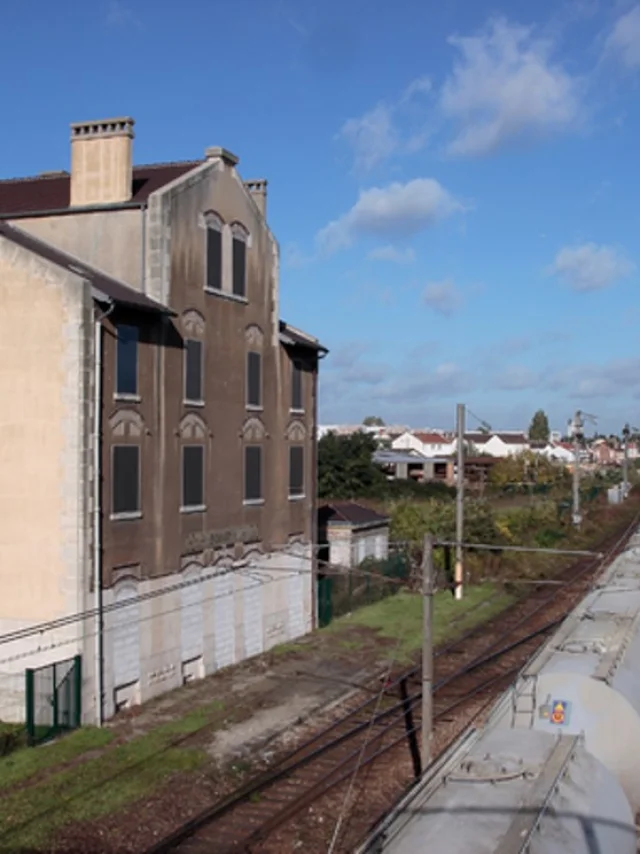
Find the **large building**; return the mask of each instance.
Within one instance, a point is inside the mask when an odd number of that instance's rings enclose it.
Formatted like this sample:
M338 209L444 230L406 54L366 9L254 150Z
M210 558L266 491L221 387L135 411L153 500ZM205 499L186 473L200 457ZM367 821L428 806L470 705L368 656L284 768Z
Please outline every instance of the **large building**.
M82 656L82 720L101 721L113 712L309 631L314 621L314 567L318 361L326 352L316 339L280 320L278 246L266 222L266 181L243 182L234 155L221 148L208 149L200 161L133 167L133 119L119 119L71 125L71 172L46 173L33 178L0 180L0 394L5 401L0 418L0 632L4 637L0 667L0 719L19 716L24 704L24 669Z

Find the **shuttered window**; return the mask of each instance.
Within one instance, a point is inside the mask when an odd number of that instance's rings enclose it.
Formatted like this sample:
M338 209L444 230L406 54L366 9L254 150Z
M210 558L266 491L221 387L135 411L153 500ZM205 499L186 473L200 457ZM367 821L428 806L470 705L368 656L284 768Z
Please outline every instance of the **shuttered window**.
M117 394L136 395L138 391L138 327L119 323L116 327L116 386L115 390Z
M262 395L261 358L261 354L256 352L249 352L247 355L247 372L246 403L248 407L262 407Z
M206 279L207 287L211 289L221 291L222 289L222 233L219 229L212 227L208 227L206 232L207 234L207 268Z
M115 445L112 450L112 515L139 513L141 509L140 498L140 448L135 445Z
M204 506L204 447L200 445L185 445L182 450L182 507L186 509L200 508Z
M304 496L304 448L301 446L291 446L289 450L289 497L300 497Z
M302 372L300 363L295 360L292 364L292 383L291 406L291 410L301 411L304 409L303 402L302 377Z
M203 389L202 374L203 362L202 358L203 350L201 341L187 339L185 342L185 400L198 402L203 400Z
M234 237L232 243L233 284L233 294L242 297L246 297L246 244L244 240Z
M258 501L262 499L262 448L259 446L245 446L244 501Z

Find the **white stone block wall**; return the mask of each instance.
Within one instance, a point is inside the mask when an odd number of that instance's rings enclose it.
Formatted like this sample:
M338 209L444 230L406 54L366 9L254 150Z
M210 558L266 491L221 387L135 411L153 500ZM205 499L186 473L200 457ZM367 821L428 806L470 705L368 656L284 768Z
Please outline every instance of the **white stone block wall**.
M309 547L296 546L285 552L263 554L255 553L236 565L202 567L192 564L181 573L142 582L126 578L104 593L105 619L104 651L105 657L105 718L113 716L117 704L136 704L197 678L261 653L278 644L296 639L312 630L314 596L311 555ZM125 604L136 589L138 595L156 594L137 604Z

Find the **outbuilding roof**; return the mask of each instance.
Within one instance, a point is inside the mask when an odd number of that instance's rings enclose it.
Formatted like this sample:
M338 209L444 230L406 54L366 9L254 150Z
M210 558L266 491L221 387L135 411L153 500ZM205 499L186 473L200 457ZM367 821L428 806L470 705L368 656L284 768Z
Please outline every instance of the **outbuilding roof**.
M389 524L389 518L365 506L353 501L336 501L329 502L319 507L319 512L325 519L328 523L349 524L355 527L360 526L378 524Z

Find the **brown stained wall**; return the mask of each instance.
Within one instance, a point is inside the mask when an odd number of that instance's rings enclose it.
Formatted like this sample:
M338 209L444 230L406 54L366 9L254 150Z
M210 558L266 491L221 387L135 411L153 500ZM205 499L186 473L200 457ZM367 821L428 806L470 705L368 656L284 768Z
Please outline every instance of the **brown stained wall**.
M313 496L315 492L315 357L307 356L303 380L304 414L291 414L291 351L279 344L277 326L277 285L274 281L273 242L256 207L230 168L204 171L200 179L164 193L163 209L169 224L167 301L178 317L163 323L138 315L138 322L146 323L146 340L139 349L140 402L114 401L115 355L112 321L134 319L115 312L105 323L104 350L104 473L111 472L112 421L121 408L141 414L145 430L139 439L142 449L142 519L110 521L110 477L104 477L103 509L104 584L109 587L121 574L113 569L140 566L140 577L159 576L178 571L189 553L186 541L191 534L244 525L256 526L265 549L282 547L292 535L312 541ZM205 233L202 214L214 210L226 223L239 222L251 233L247 254L247 301L205 292ZM181 422L191 412L205 425L205 512L181 513ZM184 337L195 337L186 327L195 322L204 326L204 406L193 407L184 404ZM263 447L263 505L244 506L244 427L249 419L257 419L263 437L250 441ZM245 405L245 382L248 336L262 352L263 411L248 412ZM305 444L305 498L289 501L289 445L292 440ZM152 247L161 239L150 221L148 239Z
M156 375L158 342L161 336L162 322L153 316L117 309L103 321L103 397L102 425L103 437L102 456L103 584L111 586L113 570L128 568L130 574L143 577L155 574L155 553L157 533L154 510L155 494L154 482L161 468L160 447L160 427ZM140 447L141 473L141 515L139 519L111 520L112 496L112 445L138 443ZM125 400L115 396L116 358L115 324L120 322L139 326L138 375L139 400ZM142 430L135 421L135 415L142 418Z

